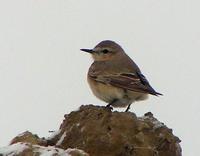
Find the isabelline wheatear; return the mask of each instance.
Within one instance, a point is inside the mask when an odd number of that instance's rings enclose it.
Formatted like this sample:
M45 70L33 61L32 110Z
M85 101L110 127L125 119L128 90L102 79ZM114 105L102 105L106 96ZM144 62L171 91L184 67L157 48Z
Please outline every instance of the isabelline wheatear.
M81 49L81 51L87 52L91 54L94 60L94 61L90 67L88 73L88 82L92 91L96 97L108 103L108 107L112 106L115 107L124 107L128 106L126 110L127 112L129 109L131 104L136 101L144 100L148 98L148 94L155 95L155 96L162 95L154 90L149 83L145 77L141 72L139 68L134 62L124 51L121 46L114 42L109 40L105 40L96 45L93 49Z

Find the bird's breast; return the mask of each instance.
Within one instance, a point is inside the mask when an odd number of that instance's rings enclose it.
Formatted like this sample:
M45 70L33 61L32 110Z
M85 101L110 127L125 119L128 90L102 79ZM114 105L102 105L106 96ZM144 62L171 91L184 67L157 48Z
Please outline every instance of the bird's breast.
M108 84L104 84L96 81L89 77L91 76L88 76L88 77L88 82L91 89L94 95L98 98L108 103L112 102L115 99L119 99L123 98L124 94L125 94L123 89L112 86Z

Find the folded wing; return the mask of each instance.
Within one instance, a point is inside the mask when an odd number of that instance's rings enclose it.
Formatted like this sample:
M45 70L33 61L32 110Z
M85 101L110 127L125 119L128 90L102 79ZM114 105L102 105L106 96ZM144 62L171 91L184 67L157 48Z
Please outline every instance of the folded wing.
M90 77L96 81L106 84L109 84L113 86L128 90L136 92L146 93L154 95L163 95L157 92L152 88L147 80L143 74L139 72L135 72L137 73L123 73L119 74L105 75L97 75L89 74Z

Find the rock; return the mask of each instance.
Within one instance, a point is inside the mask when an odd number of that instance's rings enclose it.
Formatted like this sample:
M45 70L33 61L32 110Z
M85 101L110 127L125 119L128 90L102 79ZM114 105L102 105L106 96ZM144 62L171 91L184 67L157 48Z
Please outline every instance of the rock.
M10 144L14 144L20 142L31 143L29 144L36 145L34 144L38 145L45 146L47 145L47 140L46 142L45 138L40 138L36 135L35 135L28 131L25 132L21 134L20 134L13 139L12 140Z
M180 142L179 138L173 135L172 130L168 128L154 117L152 113L147 113L142 117L137 117L133 112L118 112L116 111L112 112L109 108L90 105L82 106L78 111L74 111L67 115L66 115L58 131L54 132L50 138L41 138L29 132L25 132L14 138L9 146L0 148L0 156L38 156L43 154L47 156L60 156L58 155L67 156L113 156L181 156L181 148L179 144Z
M154 118L152 113L147 113L142 117L136 117L135 113L127 112L113 112L109 109L105 107L93 106L92 104L87 106L81 106L80 110L72 112L68 115L66 115L64 120L60 127L59 134L58 132L55 136L48 140L48 144L64 149L72 148L76 147L85 151L93 156L160 156L181 156L181 149L179 144L180 140L172 134L172 130L166 127L163 123L159 122L156 118Z

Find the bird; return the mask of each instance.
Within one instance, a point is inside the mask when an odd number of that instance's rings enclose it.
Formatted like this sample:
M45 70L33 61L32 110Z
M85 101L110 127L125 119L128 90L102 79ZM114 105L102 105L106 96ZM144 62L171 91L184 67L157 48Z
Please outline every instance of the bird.
M115 42L110 40L104 40L99 43L92 49L80 49L81 51L86 52L91 54L94 61L89 68L87 76L87 80L92 91L95 96L104 102L108 103L106 107L113 109L113 107L127 107L125 112L128 112L132 103L138 101L146 100L149 94L156 96L163 95L152 88L150 84L137 65L125 52L121 46Z

